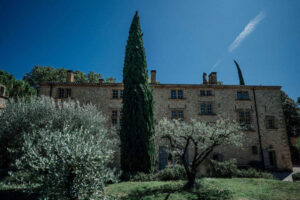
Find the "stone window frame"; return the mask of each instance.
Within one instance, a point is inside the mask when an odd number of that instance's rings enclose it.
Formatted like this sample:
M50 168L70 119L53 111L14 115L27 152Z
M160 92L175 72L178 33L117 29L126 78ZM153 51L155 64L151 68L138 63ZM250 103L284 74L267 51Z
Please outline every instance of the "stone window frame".
M253 110L248 108L246 109L236 109L237 121L240 125L246 127L246 130L249 131L254 131L253 126L253 119L254 121L253 114ZM240 117L240 112L243 112L244 117L242 118L244 118L241 122ZM247 121L246 113L249 113L249 118ZM250 123L243 123L244 121L248 122Z
M123 88L111 88L110 93L110 99L113 100L119 100L123 98ZM114 91L117 91L117 95L116 96L116 92L114 96Z
M216 115L215 112L216 114L215 107L215 102L213 101L200 101L200 104L199 115ZM204 113L203 111L204 108Z
M271 115L266 115L265 118L265 123L266 129L272 130L277 129L278 129L277 125L275 124L277 124L277 120L275 116ZM273 124L271 127L269 121L272 120L272 124Z
M58 99L62 99L71 98L72 96L72 92L71 88L65 88L59 87L57 90L57 97Z
M239 90L236 92L236 100L242 101L246 101L250 100L249 95L249 91ZM245 97L246 94L246 99ZM239 95L240 93L240 97Z
M184 110L182 109L171 109L171 119L175 119L182 120L184 119Z
M214 90L210 89L201 89L200 92L199 96L202 97L210 97L214 96Z
M120 108L113 108L111 109L110 120L110 127L112 127L118 130L120 129L121 123L121 112Z
M186 99L184 93L185 95L185 91L184 88L178 87L180 88L169 88L169 93L170 97L169 95L169 100L184 100ZM180 95L179 97L179 91L183 92L182 93L181 97ZM174 94L175 91L175 96Z

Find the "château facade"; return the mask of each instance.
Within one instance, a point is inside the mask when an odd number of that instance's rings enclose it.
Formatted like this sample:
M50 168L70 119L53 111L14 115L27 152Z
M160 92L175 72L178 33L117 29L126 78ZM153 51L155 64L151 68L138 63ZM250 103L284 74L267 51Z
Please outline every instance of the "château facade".
M243 148L224 147L216 149L211 155L211 159L226 160L236 157L238 165L243 166L248 166L254 163L264 163L265 167L270 169L285 170L292 170L292 165L288 141L285 124L285 120L280 99L280 86L261 86L239 85L220 85L217 81L217 72L212 72L209 76L207 81L205 72L203 75L203 84L161 84L156 81L156 71L152 69L150 87L153 91L155 105L154 116L157 121L164 118L175 119L180 119L188 122L192 119L203 120L210 122L216 121L219 117L223 117L238 121L248 129L244 132ZM121 118L120 113L122 105L123 83L107 83L101 78L98 83L74 83L74 76L72 71L68 71L67 82L52 82L42 83L38 94L52 97L58 100L64 100L70 98L78 101L83 104L91 103L96 105L97 108L109 118L109 126L114 126L119 127ZM160 151L159 165L161 169L167 162L167 156L163 156Z

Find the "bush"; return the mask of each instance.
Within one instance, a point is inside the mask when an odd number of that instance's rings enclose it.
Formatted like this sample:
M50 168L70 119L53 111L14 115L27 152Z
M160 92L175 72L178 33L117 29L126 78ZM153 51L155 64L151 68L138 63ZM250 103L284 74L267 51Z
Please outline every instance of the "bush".
M176 165L174 166L169 166L164 169L159 171L155 176L155 180L165 181L174 180L181 180L186 179L186 172L183 166L181 165Z
M1 116L0 131L0 161L3 168L7 168L18 158L23 154L22 146L24 141L24 134L30 134L35 131L45 128L54 132L59 130L61 132L66 125L69 130L76 130L81 128L84 130L88 129L91 134L97 133L102 129L106 119L97 110L93 105L86 105L80 106L79 103L70 101L66 102L55 102L54 99L46 97L33 97L29 99L19 99L16 101L9 101Z
M294 181L300 181L300 172L298 172L294 174L293 173L292 177Z
M234 176L238 173L238 169L236 163L237 163L236 159L232 159L227 161L221 162L217 162L219 161L212 160L213 172L213 176L223 178L230 178Z
M234 177L245 178L259 178L270 179L274 179L274 176L270 173L266 172L258 171L252 168L248 169L242 169L237 171L237 174L234 175Z
M238 169L236 163L236 159L230 159L232 160L224 161L225 162L212 161L213 165L214 177L223 178L230 178L234 177L245 178L258 178L273 179L274 177L271 173L259 171L253 168L245 169Z
M141 172L140 172L135 175L130 176L130 181L134 181L143 182L153 181L154 179L154 175L152 174L148 174Z
M164 169L159 171L155 174L149 173L151 174L141 173L143 172L138 173L135 175L130 176L130 181L137 181L144 182L157 180L158 181L165 181L178 180L182 180L186 179L186 173L184 167L181 165L177 165L173 166L168 166Z
M42 197L49 199L94 199L94 197L100 198L105 196L104 183L111 182L115 179L112 172L108 166L113 159L114 139L106 127L107 123L103 115L92 105L81 106L77 103L73 102L55 103L52 99L44 97L38 97L26 101L21 99L17 102L10 102L2 117L8 121L0 125L5 130L0 130L1 134L1 142L5 139L14 143L10 147L14 156L15 162L13 166L14 172L11 173L10 182L20 182L28 185L31 190L37 187ZM17 138L17 142L12 140Z
M59 131L53 132L45 129L35 132L30 136L25 136L23 148L24 148L24 153L22 157L16 161L16 169L26 171L29 177L27 184L33 187L38 184L41 195L53 199L75 199L90 199L97 196L98 197L104 196L104 183L113 179L113 174L107 166L111 160L113 152L110 148L111 144L103 134L95 135L91 134L88 130L69 130L67 126L63 131Z

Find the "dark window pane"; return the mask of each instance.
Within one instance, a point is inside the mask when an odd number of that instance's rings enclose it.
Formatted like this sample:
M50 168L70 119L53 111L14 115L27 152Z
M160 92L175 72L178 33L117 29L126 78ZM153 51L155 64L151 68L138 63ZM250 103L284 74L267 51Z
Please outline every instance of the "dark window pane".
M268 120L269 128L274 128L275 126L274 119L270 119Z
M182 90L178 90L178 99L182 99L183 97L183 91Z
M179 118L183 118L183 111L178 111L178 116Z
M123 90L120 90L120 98L123 98Z
M172 111L171 114L171 116L172 118L177 117L177 112L176 111Z
M176 90L171 90L171 99L176 99Z
M250 116L250 112L245 112L245 122L246 124L250 124L251 120Z
M200 96L205 96L205 91L204 90L200 90Z
M207 96L212 96L212 91L210 90L207 91Z
M205 104L201 104L201 112L200 110L201 114L205 114L205 106L206 108Z
M59 88L58 91L58 97L60 98L64 98L64 89L63 88Z
M117 119L116 118L112 118L112 125L117 125Z
M113 111L112 112L112 116L113 118L117 118L117 111L115 110Z
M118 90L113 90L112 93L112 98L117 99L118 97Z
M207 106L207 114L212 114L212 106L213 105L209 104Z
M249 99L248 92L244 92L243 94L243 98L244 100L248 100Z
M71 89L69 88L67 89L66 90L66 94L65 92L66 98L72 97L71 96Z
M237 99L240 100L242 99L242 92L237 92Z

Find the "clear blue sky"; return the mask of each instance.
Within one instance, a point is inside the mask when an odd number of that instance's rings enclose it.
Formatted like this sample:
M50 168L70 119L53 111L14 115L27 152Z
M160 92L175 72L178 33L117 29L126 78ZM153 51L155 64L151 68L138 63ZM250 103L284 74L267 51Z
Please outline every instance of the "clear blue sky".
M131 21L135 11L139 11L147 60L148 70L157 69L157 79L162 83L202 83L202 72L210 72L214 65L214 71L218 72L218 79L225 84L239 84L238 78L233 59L237 60L241 66L246 84L251 85L281 85L286 92L294 99L300 95L300 0L274 0L270 1L254 0L245 1L235 0L147 0L106 0L0 0L0 68L9 72L20 78L35 65L62 67L74 70L81 70L85 72L93 71L101 73L104 77L112 76L121 81L126 42Z

